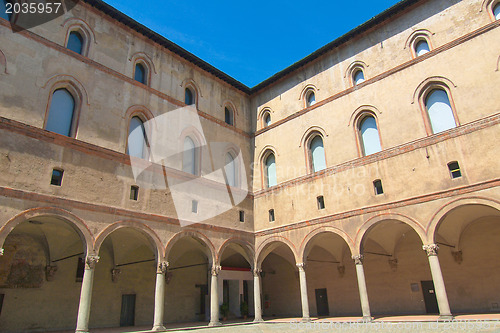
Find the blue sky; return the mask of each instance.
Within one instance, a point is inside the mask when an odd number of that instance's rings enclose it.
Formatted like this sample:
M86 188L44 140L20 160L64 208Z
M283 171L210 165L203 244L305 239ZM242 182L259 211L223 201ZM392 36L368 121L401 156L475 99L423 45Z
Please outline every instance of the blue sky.
M128 0L104 0L109 4L214 66L248 86L252 87L299 60L400 1L398 0L318 1L298 1L268 0L238 1L216 0L212 1L190 0L150 0L146 1Z

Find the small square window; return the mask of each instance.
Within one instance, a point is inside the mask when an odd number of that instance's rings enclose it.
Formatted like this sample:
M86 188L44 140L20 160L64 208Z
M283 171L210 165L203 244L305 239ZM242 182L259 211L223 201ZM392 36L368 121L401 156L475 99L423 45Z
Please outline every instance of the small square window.
M140 187L132 185L130 191L130 200L132 200L137 201L138 199L139 188Z
M53 169L52 174L51 181L51 185L57 186L61 186L62 183L63 173L65 171L57 169Z
M270 209L269 212L269 222L274 222L275 220L275 218L274 209Z
M321 210L325 208L325 206L324 197L322 196L318 196L317 199L318 210Z
M378 195L382 194L384 193L381 180L376 180L373 182L375 194Z
M192 200L192 213L198 213L198 201L196 200Z
M450 173L452 179L456 178L460 178L462 176L459 164L459 163L455 161L453 162L448 163L448 166Z
M239 221L241 222L245 222L245 212L241 210L239 212Z

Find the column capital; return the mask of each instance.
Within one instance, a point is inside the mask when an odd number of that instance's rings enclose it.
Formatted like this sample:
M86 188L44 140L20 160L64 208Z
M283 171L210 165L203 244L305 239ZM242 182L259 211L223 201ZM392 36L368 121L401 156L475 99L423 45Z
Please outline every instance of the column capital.
M157 274L165 274L169 265L169 262L165 261L159 261L157 267Z
M100 257L96 255L88 255L86 256L85 265L85 269L94 269L97 262L99 262Z
M258 268L252 270L254 278L255 277L259 277L261 272L262 272L262 269Z
M302 270L304 270L306 265L306 264L302 262L303 263L297 263L296 266L298 267L299 271Z
M362 255L356 255L352 256L352 258L354 261L356 265L362 265L363 259L364 261L364 256Z
M211 275L213 276L217 276L222 268L220 265L214 265L213 267L212 265L211 271Z
M426 250L427 256L437 256L438 254L439 247L438 244L429 244L427 245L423 245L422 247L425 252Z

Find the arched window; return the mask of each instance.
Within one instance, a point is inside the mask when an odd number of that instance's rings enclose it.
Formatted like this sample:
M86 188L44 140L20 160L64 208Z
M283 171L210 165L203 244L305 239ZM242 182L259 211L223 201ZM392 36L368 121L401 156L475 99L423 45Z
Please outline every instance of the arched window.
M183 161L182 170L185 172L195 175L197 174L197 152L194 141L189 137L184 138L183 157Z
M271 187L277 185L276 168L275 156L274 156L273 152L266 157L265 162L265 166L264 170L265 176L265 181L266 187Z
M493 11L493 13L496 20L500 20L500 3L498 3L494 6Z
M6 5L8 1L4 0L0 0L0 17L8 21L10 21L10 14L7 14L6 11Z
M306 106L308 107L312 106L316 103L315 94L313 90L310 90L306 95Z
M263 119L263 123L264 127L268 127L271 123L271 116L269 112L266 112L264 115Z
M225 157L225 171L227 179L227 184L232 187L236 186L237 182L237 174L236 163L235 159L231 153L227 153Z
M147 158L147 139L143 122L139 117L135 116L130 121L128 138L127 153L128 155L140 158Z
M82 54L84 42L84 40L82 36L79 32L75 31L71 31L69 35L66 47L70 50L79 54Z
M68 90L64 89L59 89L53 92L48 117L45 129L66 136L71 136L72 132L73 122L75 107L75 101L73 97Z
M438 133L456 127L456 124L453 112L448 95L443 89L433 89L427 96L425 100L425 104L432 129L432 133Z
M187 105L191 105L195 104L194 95L191 89L190 88L186 88L185 91L185 104Z
M362 146L363 151L363 155L365 156L381 151L381 147L379 134L377 126L376 119L372 116L366 116L360 121L359 128Z
M427 41L422 39L415 44L415 53L417 57L429 52L430 52L430 50L429 45Z
M354 85L357 85L365 81L364 73L362 69L356 69L354 72L353 77L353 81Z
M322 137L320 135L316 135L310 142L310 148L309 146L310 155L310 159L312 168L311 168L313 172L315 172L326 169L326 164L325 155Z
M233 125L234 123L234 115L232 109L228 108L230 107L225 107L225 122L230 125Z
M146 84L146 81L147 71L144 65L140 63L137 63L135 66L134 79L139 82L145 84Z

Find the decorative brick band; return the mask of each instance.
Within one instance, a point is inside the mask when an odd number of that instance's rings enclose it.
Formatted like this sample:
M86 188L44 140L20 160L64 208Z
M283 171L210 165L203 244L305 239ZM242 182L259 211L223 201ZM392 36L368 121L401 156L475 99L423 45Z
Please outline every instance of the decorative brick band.
M267 236L283 232L311 226L323 224L356 216L387 210L418 204L440 199L452 197L465 194L483 190L500 186L500 178L499 178L488 181L437 192L383 204L371 206L330 215L310 220L303 221L287 225L255 232L255 237Z
M426 137L407 143L398 146L383 150L377 153L342 163L318 172L293 179L279 184L270 188L254 192L254 199L264 196L276 193L285 188L313 181L319 179L341 172L373 163L419 149L427 147L441 142L500 124L500 112L492 115L460 126L441 133Z

